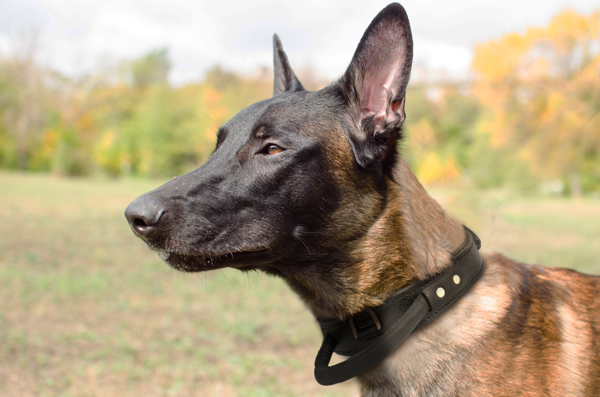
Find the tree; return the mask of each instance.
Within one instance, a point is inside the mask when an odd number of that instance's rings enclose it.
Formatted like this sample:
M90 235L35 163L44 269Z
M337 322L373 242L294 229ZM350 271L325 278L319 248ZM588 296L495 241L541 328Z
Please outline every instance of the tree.
M146 88L153 85L164 85L168 83L168 76L171 66L168 49L164 48L152 51L136 60L132 61L129 65L129 73L132 85L139 88Z
M600 165L597 153L600 149L600 119L597 115L600 107L600 13L596 11L590 15L581 15L570 9L555 16L546 27L529 29L522 34L512 33L475 47L473 66L478 78L474 88L475 95L490 109L482 124L484 130L490 135L492 144L499 148L509 148L531 163L537 173L544 177L569 179L572 195L580 195L583 189L581 174L585 173L583 180L600 179ZM591 161L597 167L589 167Z
M470 95L462 92L460 84L446 84L415 87L410 86L406 108L407 118L403 157L411 166L421 181L426 183L456 180L464 171L468 171L471 165L469 148L473 143L475 126L481 111L479 103Z
M2 69L2 77L0 85L3 92L2 105L3 123L5 127L3 143L3 154L5 165L21 169L31 168L32 149L40 143L41 132L45 121L45 111L44 104L45 94L44 85L45 71L36 64L36 57L39 47L39 42L37 33L32 33L21 37L21 42L17 44L17 48L10 57L3 62ZM13 151L12 156L6 149Z

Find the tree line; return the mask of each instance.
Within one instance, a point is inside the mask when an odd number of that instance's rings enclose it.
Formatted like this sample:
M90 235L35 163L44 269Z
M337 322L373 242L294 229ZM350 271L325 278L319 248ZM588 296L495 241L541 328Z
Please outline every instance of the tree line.
M464 179L480 187L495 187L510 183L526 185L549 180L561 181L574 196L600 190L600 12L585 15L568 10L555 16L547 26L509 34L475 46L471 81L462 83L448 82L410 85L406 103L407 117L402 154L423 181L436 183ZM170 177L184 173L202 164L212 152L218 127L247 105L270 96L272 92L272 75L266 70L253 76L243 76L215 67L207 72L202 81L176 86L169 84L168 77L171 66L168 49L158 49L134 60L124 61L108 69L79 78L70 78L42 66L35 59L36 44L32 41L10 55L0 57L0 167L81 176L103 173L116 177L127 175Z
M265 78L246 79L216 67L206 74L204 81L175 87L168 83L168 74L171 66L167 49L159 49L133 61L125 61L109 70L79 79L71 79L39 66L27 54L0 61L0 166L4 168L53 172L73 176L84 176L100 172L116 177L122 175L171 176L180 174L204 162L211 153L218 127L248 103L264 98L271 89Z

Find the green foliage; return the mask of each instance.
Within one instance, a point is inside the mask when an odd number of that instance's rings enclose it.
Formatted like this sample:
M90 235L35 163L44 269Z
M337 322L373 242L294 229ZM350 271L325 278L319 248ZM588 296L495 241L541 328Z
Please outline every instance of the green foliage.
M0 167L17 168L20 154L24 152L19 146L18 119L24 115L43 121L36 126L37 130L26 137L26 167L31 170L50 171L63 175L82 176L100 172L116 177L129 174L152 176L169 176L180 175L197 167L207 159L214 147L217 128L244 107L269 95L271 82L258 79L246 79L216 67L209 71L204 82L177 87L170 85L167 78L171 64L167 49L159 49L132 61L123 62L116 70L103 75L92 76L79 82L72 81L44 72L52 83L44 87L43 95L35 96L42 114L20 113L19 79L0 73ZM12 65L0 61L0 71ZM53 100L41 103L47 96Z
M420 88L409 90L406 108L407 120L405 129L406 145L403 154L405 158L424 182L436 182L456 179L461 174L469 171L472 165L470 150L476 136L475 127L481 111L481 105L470 96L462 92L457 86L448 84L434 89L424 89Z
M162 84L167 84L168 74L171 67L171 62L169 58L168 49L164 48L150 52L139 59L135 60L129 65L130 69L129 73L131 82L132 85L137 88L145 88L153 85Z
M132 143L136 141L133 145L138 147L140 152L138 170L142 173L154 176L165 174L177 175L182 173L192 166L198 163L199 157L195 149L194 137L198 135L198 130L185 128L185 122L190 118L194 118L187 108L177 106L175 92L166 86L153 86L144 96L136 107L131 118L125 125L123 131L125 136L131 139Z
M9 122L14 113L14 109L17 105L18 101L17 87L14 81L10 78L10 74L8 70L8 64L0 58L0 167L5 168L15 168L17 163L16 154L16 141L9 131Z
M12 169L16 168L16 142L11 138L7 132L5 127L0 124L0 166L3 168Z
M582 186L584 191L600 193L600 154L596 152L586 154L586 155L581 167L581 179Z
M73 128L68 127L60 131L59 138L55 149L52 167L53 170L61 174L73 176L84 176L89 174L87 154L82 148L81 142L77 133Z
M38 152L40 161L47 164L54 172L62 175L77 176L85 176L90 174L90 164L88 160L88 152L83 142L84 135L72 124L67 122L58 114L53 114L50 121L47 136L49 140L47 144L53 146L48 150Z

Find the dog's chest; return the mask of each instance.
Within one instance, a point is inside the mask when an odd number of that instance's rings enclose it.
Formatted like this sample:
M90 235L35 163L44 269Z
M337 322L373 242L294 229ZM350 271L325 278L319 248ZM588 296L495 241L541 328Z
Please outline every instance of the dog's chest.
M492 266L470 292L438 319L412 335L379 365L361 376L364 396L462 396L477 395L476 389L478 363L482 358L481 351L487 337L495 328L508 309L508 285L504 282L498 282L502 275Z

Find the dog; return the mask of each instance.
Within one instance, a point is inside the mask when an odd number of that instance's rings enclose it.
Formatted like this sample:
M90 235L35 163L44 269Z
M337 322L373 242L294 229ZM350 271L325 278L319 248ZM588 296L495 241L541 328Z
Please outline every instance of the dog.
M366 30L343 78L316 92L306 91L293 71L278 37L274 36L274 96L247 107L219 129L216 150L203 166L135 199L124 212L135 234L174 268L188 273L230 267L243 271L259 270L282 278L323 324L348 324L358 341L362 329L355 316L373 317L374 330L382 327L375 311L416 283L422 287L454 266L455 253L475 240L471 232L450 216L427 194L398 152L405 115L404 105L413 56L411 28L404 8L394 2L379 13ZM364 396L600 396L600 278L562 269L552 269L522 264L497 254L479 256L474 249L473 262L480 267L469 288L445 307L444 312L420 328L411 326L401 343L386 350L385 355L356 373ZM324 344L315 365L326 370L333 346ZM426 310L432 310L436 296L423 292L419 301ZM455 274L452 278L457 285L461 279ZM443 297L443 287L434 292ZM321 380L329 385L339 380Z

